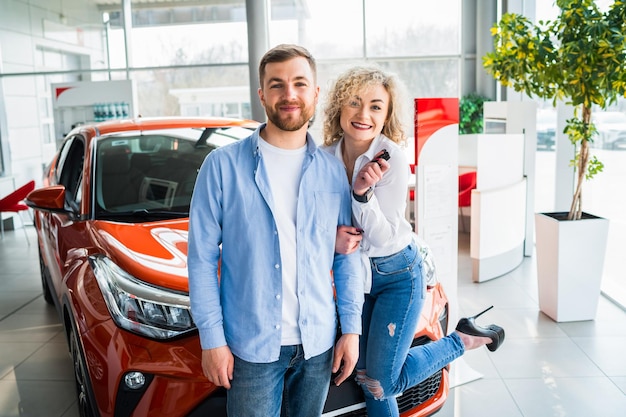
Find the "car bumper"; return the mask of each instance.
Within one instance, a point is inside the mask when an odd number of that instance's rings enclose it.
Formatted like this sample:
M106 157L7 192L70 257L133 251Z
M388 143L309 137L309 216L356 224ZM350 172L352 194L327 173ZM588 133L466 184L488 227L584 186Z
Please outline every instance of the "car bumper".
M225 394L208 381L202 374L200 346L197 337L188 337L170 341L151 341L118 328L112 321L106 321L90 329L82 334L81 341L94 399L101 417L115 417L161 415L176 417L195 416L194 411L197 407L205 407L203 403L214 404L222 404ZM126 376L130 373L140 373L145 380L144 386L130 388L126 382Z

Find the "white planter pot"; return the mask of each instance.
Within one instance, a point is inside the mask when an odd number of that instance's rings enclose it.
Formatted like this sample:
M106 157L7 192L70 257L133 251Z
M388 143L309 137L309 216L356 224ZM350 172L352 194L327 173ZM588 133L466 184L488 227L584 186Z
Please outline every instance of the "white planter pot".
M596 314L602 277L608 232L609 220L584 213L582 220L572 221L562 220L568 213L535 213L538 289L540 310L557 322L593 320Z

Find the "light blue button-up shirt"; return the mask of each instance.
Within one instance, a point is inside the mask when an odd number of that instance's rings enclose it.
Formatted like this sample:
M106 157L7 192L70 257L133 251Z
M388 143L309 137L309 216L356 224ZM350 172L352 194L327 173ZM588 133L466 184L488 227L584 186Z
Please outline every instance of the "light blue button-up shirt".
M259 133L266 125L261 125L250 137L215 150L208 155L199 172L190 209L188 257L189 283L192 315L199 330L201 346L205 349L228 345L233 354L249 362L266 363L278 360L281 342L282 288L281 261L277 228L272 209L273 203L263 159L258 149ZM334 252L337 225L351 224L351 197L345 169L337 158L317 148L311 136L307 134L307 150L303 165L297 205L297 294L300 307L299 327L306 359L318 355L333 347L336 334L336 310L344 333L361 333L361 314L363 299L363 282L358 254L340 255ZM221 253L220 277L218 282L218 265Z

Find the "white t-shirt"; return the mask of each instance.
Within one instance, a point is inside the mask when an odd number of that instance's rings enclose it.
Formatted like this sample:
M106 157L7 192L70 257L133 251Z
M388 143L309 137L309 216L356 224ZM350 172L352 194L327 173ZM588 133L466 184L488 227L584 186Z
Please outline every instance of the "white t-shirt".
M277 224L282 264L282 332L281 345L296 345L301 343L300 331L298 326L299 312L299 303L297 295L296 238L297 204L302 168L307 146L294 150L279 148L272 145L261 139L259 145L264 166L268 176L273 202L272 210Z

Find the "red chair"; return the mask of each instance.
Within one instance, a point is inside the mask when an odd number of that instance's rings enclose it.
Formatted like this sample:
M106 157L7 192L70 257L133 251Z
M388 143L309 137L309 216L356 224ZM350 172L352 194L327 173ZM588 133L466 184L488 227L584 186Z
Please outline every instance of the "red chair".
M31 181L20 187L0 200L0 229L2 238L4 238L4 225L2 217L2 213L7 212L17 214L21 221L28 244L30 246L28 235L25 228L25 224L20 215L21 211L26 211L30 208L22 202L32 190L33 191L35 187L35 181L31 179Z
M458 198L459 214L461 217L462 227L463 232L466 230L462 208L471 206L471 191L476 188L476 171L471 171L460 174L459 177Z

